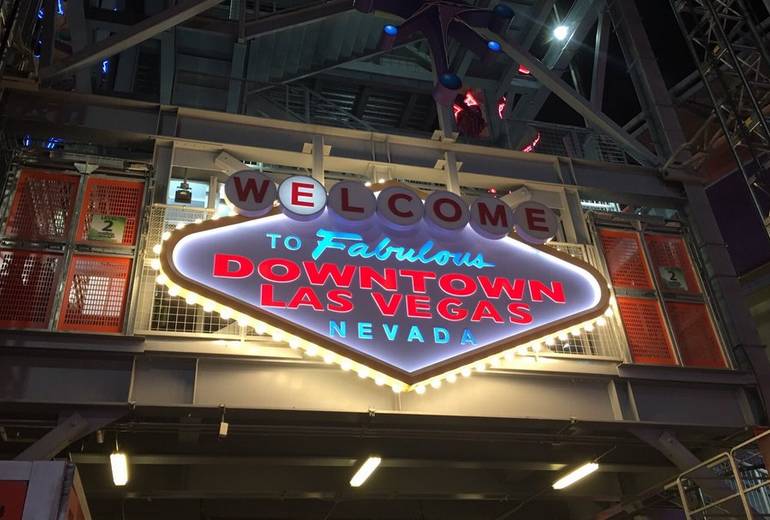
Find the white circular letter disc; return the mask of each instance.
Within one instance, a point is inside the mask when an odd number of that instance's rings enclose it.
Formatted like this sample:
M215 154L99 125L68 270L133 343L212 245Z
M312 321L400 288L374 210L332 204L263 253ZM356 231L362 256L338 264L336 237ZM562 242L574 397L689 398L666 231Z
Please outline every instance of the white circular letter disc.
M364 220L374 214L376 207L376 198L373 192L362 184L355 181L341 181L334 185L329 191L328 204L329 208L337 214L346 219L356 221Z
M520 204L514 211L514 216L516 232L525 240L532 243L542 244L555 237L557 229L558 220L556 214L548 207L540 203L532 201L528 201Z
M276 188L274 183L266 174L253 170L242 170L231 175L225 183L224 191L227 203L232 208L240 215L251 217L259 217L265 215L273 208L273 204L276 197Z
M463 227L468 223L470 216L468 208L466 204L461 197L453 193L445 191L432 192L426 199L425 204L425 214L427 219L441 228L453 230L459 229Z
M381 191L377 198L377 212L382 215L385 219L395 224L403 226L407 226L415 224L422 218L424 210L422 201L417 193L410 189L399 186L392 186Z
M289 216L304 217L310 217L320 214L325 207L327 198L324 186L311 177L305 176L295 176L285 179L280 185L278 191L278 198L284 210Z
M514 223L512 210L504 201L490 196L482 195L475 200L471 205L470 214L470 223L473 229L479 234L488 238L499 239L505 237L512 231Z

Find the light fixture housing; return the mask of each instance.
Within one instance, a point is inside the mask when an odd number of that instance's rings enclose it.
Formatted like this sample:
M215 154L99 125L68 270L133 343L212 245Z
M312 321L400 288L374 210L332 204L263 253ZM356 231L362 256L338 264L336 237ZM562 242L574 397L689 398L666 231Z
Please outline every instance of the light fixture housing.
M359 487L364 484L381 463L382 459L376 456L370 456L361 466L351 479L350 482L351 487Z
M599 469L599 464L595 462L590 462L576 469L570 473L553 483L552 487L556 490L560 490L565 488L584 478Z
M553 33L552 32L554 38L559 41L565 41L569 35L569 27L565 25L561 24L554 28Z
M128 469L128 460L126 454L121 452L115 452L110 455L110 462L114 486L125 486L127 483L129 478Z

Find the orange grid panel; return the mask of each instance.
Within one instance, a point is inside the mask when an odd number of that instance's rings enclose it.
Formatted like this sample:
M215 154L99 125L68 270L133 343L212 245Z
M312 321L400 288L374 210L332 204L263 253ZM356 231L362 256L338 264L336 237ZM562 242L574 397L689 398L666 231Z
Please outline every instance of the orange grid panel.
M636 289L653 289L653 284L645 262L638 234L632 231L626 231L603 228L599 230L606 261L613 285L617 287Z
M697 294L701 293L684 239L677 236L650 234L646 234L645 238L653 267L660 282L662 290L690 294ZM681 285L683 280L687 286Z
M119 245L130 246L135 244L136 240L139 215L144 193L144 186L143 182L95 178L90 178L87 185L77 235L77 241L103 245ZM122 240L118 242L106 242L89 240L88 236L90 228L95 216L125 218Z
M120 332L123 324L126 297L131 269L131 258L126 258L83 255L74 255L68 274L58 327L61 330L92 332Z
M684 366L693 366L717 368L725 368L726 364L719 341L707 311L706 305L702 303L674 302L669 301L665 303L682 359Z
M1 250L0 255L0 313L0 327L43 329L48 328L49 321L59 277L62 256L57 254L16 250Z
M627 297L617 297L618 304L633 361L637 363L664 364L672 365L676 364L671 345L666 329L661 309L656 299L635 298Z
M5 231L6 236L25 240L36 241L41 240L59 242L67 240L80 180L80 176L45 171L25 169L21 172L10 209Z

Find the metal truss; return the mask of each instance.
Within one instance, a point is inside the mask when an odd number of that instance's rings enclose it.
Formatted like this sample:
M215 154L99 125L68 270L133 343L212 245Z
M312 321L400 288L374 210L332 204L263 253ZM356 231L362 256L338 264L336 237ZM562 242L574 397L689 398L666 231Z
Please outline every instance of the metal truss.
M714 108L712 114L689 142L674 153L670 161L676 160L685 149L690 153L689 164L695 168L701 166L714 146L726 144L750 186L767 191L770 187L770 176L765 170L766 155L770 150L770 127L764 114L770 101L770 57L767 50L766 24L757 25L743 0L669 0L685 41L694 59L706 90ZM717 124L722 133L714 131Z

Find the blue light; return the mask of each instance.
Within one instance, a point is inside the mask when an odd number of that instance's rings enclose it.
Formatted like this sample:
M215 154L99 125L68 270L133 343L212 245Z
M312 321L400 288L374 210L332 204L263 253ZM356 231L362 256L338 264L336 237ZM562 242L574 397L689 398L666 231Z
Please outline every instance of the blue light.
M110 63L109 59L106 59L102 61L101 66L101 70L103 75L105 75L109 73L110 67Z
M42 8L38 10L37 17L40 21L41 20L44 18L45 14L43 9Z
M500 43L496 41L490 40L487 44L488 49L494 52L500 52L501 48L501 47Z
M63 139L61 138L55 137L51 137L47 140L46 145L46 149L52 150L56 148L59 144L63 143Z
M22 145L25 147L27 147L31 146L32 140L31 141L31 136L28 134L27 134L23 137L22 141Z
M383 30L385 34L392 37L397 35L398 33L398 29L396 26L388 24L384 26Z
M63 0L57 0L57 4L56 11L58 15L64 15L64 11Z

